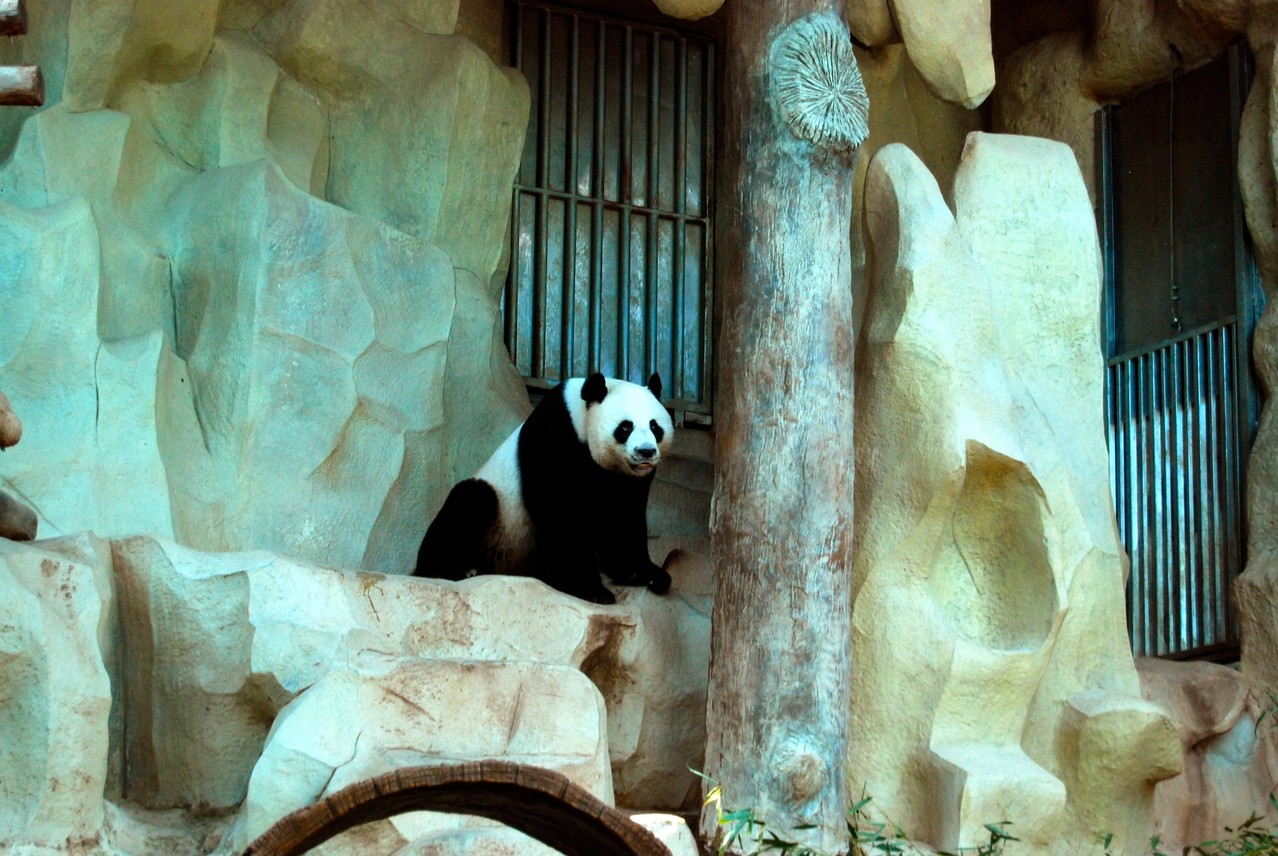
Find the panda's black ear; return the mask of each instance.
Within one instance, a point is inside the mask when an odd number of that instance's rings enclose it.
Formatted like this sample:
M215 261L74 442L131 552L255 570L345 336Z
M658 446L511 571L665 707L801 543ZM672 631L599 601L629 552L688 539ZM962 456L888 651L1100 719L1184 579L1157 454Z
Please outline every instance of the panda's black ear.
M662 383L659 373L654 372L647 381L647 388L653 393L654 397L661 399Z
M581 389L581 396L584 401L588 403L601 403L607 394L607 386L605 377L600 373L596 372L588 377L585 381Z

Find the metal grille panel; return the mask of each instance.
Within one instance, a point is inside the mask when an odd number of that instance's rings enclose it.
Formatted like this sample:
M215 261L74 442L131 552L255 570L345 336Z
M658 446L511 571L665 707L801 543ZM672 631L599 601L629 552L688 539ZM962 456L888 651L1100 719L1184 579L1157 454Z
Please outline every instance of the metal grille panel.
M1242 567L1242 476L1240 466L1237 328L1232 318L1156 346L1109 361L1107 382L1107 415L1111 478L1120 536L1132 560L1128 594L1128 620L1134 653L1138 656L1187 655L1238 642L1238 624L1229 589Z
M689 421L705 421L710 413L711 387L712 232L711 227L716 68L714 42L686 34L533 3L511 3L513 65L525 74L532 90L532 114L513 200L511 265L503 302L506 344L517 366L531 386L545 386L595 370L641 383L653 370L662 373L667 404Z

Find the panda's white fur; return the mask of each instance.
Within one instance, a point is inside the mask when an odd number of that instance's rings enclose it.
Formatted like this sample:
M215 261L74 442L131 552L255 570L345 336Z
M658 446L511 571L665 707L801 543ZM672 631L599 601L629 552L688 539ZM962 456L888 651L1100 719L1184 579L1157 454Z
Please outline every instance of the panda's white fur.
M660 379L654 375L647 387L624 380L595 376L567 380L549 393L527 421L509 435L473 477L456 486L422 542L416 575L456 578L474 573L529 573L562 590L605 603L613 599L597 578L600 565L616 582L645 585L664 592L670 578L647 559L645 507L653 471L667 453L673 437L673 420L659 401Z

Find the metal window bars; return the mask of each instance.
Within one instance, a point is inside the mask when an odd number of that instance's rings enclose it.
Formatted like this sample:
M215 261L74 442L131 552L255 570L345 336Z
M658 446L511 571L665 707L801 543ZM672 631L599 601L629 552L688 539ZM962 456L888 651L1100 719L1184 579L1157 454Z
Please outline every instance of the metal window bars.
M1242 569L1242 481L1239 427L1237 328L1232 318L1109 361L1106 405L1111 479L1120 537L1131 557L1128 597L1129 628L1136 656L1198 655L1238 641L1238 619L1229 588Z
M710 420L712 360L713 163L716 90L715 45L708 38L534 2L511 2L512 64L526 75L532 91L532 108L524 155L514 186L510 269L503 300L506 347L531 388L547 388L565 378L594 371L639 382L658 370L665 384L665 401L679 421L706 422Z

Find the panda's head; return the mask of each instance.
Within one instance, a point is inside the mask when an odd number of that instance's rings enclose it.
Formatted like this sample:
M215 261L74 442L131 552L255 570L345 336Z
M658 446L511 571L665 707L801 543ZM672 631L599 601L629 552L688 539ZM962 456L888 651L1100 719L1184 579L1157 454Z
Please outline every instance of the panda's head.
M661 381L657 373L651 376L646 387L623 380L605 378L602 374L596 373L580 382L580 406L574 401L570 406L579 435L585 442L593 460L605 470L638 477L649 476L668 449L673 437L673 423L669 414L660 403ZM569 386L565 394L573 397L573 389Z

